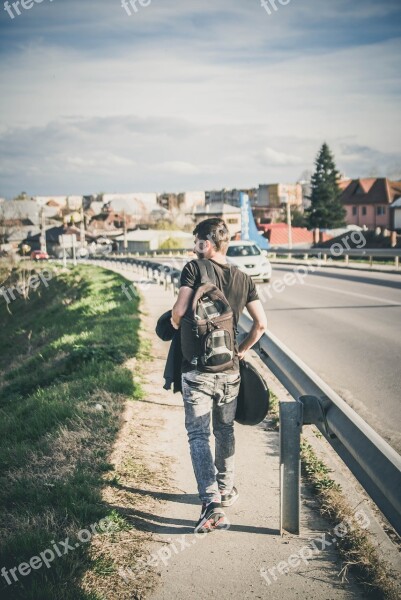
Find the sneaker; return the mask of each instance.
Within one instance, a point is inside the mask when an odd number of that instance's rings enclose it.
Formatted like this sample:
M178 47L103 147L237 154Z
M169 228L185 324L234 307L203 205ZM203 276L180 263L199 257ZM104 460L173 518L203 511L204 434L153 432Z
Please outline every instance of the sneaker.
M202 509L200 517L195 527L194 532L197 533L204 533L209 532L216 529L220 529L227 528L227 523L224 511L222 510L220 502L214 501L202 505Z
M235 487L233 487L231 492L226 494L225 490L221 490L221 505L225 507L232 506L230 505L234 504L239 497L239 493Z

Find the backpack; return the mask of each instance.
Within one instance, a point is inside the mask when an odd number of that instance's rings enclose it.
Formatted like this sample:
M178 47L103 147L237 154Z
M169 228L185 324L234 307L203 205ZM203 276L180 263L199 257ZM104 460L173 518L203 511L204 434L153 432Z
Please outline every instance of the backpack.
M181 339L182 353L186 361L193 365L194 370L216 373L233 368L236 351L236 326L234 313L229 303L223 293L217 286L215 273L211 263L206 259L201 259L197 261L200 270L201 280L186 314L181 321Z

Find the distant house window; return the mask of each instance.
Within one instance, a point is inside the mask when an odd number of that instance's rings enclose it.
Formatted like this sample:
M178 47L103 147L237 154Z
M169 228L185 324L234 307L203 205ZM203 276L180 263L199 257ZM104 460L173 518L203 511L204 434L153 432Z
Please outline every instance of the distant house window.
M238 224L238 218L228 218L227 221L228 224Z
M357 215L357 208L358 207L354 206L352 208L352 215L355 216Z
M366 216L367 212L367 210L365 206L363 206L362 209L362 215L365 216Z
M384 206L377 206L376 210L376 214L379 215L385 215L386 213L386 207Z

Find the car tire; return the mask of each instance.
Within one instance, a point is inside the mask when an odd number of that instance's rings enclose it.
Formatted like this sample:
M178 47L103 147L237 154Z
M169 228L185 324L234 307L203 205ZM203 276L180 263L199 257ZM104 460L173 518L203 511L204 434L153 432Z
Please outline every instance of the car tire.
M270 282L270 278L264 278L263 281L265 283L269 283Z

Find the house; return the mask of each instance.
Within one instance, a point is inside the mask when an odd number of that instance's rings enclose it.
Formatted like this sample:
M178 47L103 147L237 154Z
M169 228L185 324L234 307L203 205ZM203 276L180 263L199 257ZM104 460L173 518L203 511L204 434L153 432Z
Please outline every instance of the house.
M340 199L346 210L346 223L356 225L370 229L374 229L378 227L385 229L392 229L393 226L390 207L394 201L401 197L401 182L393 182L385 178L365 178L340 182L340 186L343 190Z
M121 232L120 230L124 225L124 217L120 215L112 210L108 210L95 215L91 218L87 228L90 233L97 235L112 234L114 231L117 236ZM134 224L131 220L130 216L126 215L125 217L127 226L133 228Z
M159 249L163 243L167 242L168 239L173 239L178 241L181 248L192 249L194 240L193 235L179 230L162 230L149 229L145 230L141 230L129 231L126 235L128 253L143 252ZM122 234L115 238L115 241L118 246L118 253L124 253L124 235Z
M400 195L390 206L390 229L399 233L401 233L401 182L399 182Z
M28 219L31 224L40 225L41 217L42 207L32 200L16 200L14 201L7 201L0 204L0 217L4 220L24 220ZM59 209L49 206L43 206L44 215L46 219L51 218L57 215Z
M256 190L228 189L223 188L222 190L214 190L205 192L205 204L229 204L232 206L240 207L241 203L241 192L248 194L249 197L252 197L256 192Z
M285 248L289 246L288 231L288 225L285 223L271 223L267 224L262 224L258 225L258 229L264 232L264 236L269 240L271 247L278 247ZM311 248L314 242L314 233L305 228L299 227L291 227L292 243L293 248ZM333 236L325 232L320 232L321 242L324 242L331 239Z
M45 233L46 237L46 245L47 251L51 256L62 257L62 249L59 242L59 237L62 235L67 235L76 234L77 245L80 245L81 237L81 232L80 228L62 225L48 228ZM41 245L40 241L41 233L39 232L28 236L20 242L19 247L20 247L24 244L30 246L31 251L41 249ZM92 235L88 232L84 232L85 239L84 242L94 242L98 236Z
M177 198L180 209L185 212L191 212L198 206L205 206L205 191L188 191L186 192L179 193Z
M277 221L283 214L283 205L288 203L292 206L297 206L301 211L303 208L303 189L301 183L291 184L285 184L277 183L273 184L260 184L256 195L250 198L251 205L253 214L257 223L272 223Z
M168 211L172 211L173 210L178 209L179 206L178 195L174 193L164 193L157 196L157 201L159 205L163 208Z
M41 231L42 211L43 210L46 226L59 224L51 218L59 209L45 206L41 207L34 201L30 200L19 200L17 201L6 201L0 204L0 243L3 244L7 243L11 245L11 248L17 251L21 241Z
M32 199L40 206L56 206L60 209L67 209L72 211L81 209L83 202L83 197L78 195L74 196L36 196Z
M217 218L222 218L226 223L231 236L234 237L241 229L241 209L235 206L223 203L215 203L209 204L203 207L196 207L193 213L193 217L196 225L203 220L214 217Z

